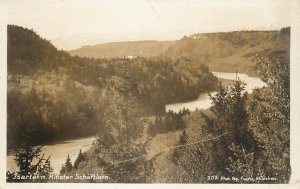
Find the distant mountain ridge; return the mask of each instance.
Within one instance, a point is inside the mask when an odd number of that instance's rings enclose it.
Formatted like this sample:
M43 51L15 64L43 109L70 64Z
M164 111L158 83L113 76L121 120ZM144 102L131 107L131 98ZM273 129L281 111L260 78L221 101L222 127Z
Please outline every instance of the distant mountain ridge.
M84 46L76 50L72 50L68 52L72 55L75 55L83 57L104 58L121 57L125 56L129 56L138 57L136 56L145 57L149 57L161 54L161 53L166 51L174 42L175 41L160 41L150 40L147 40L143 41L139 41L117 42L113 42L96 45L88 46Z
M280 30L268 31L237 31L229 32L207 33L198 33L183 37L182 39L173 41L145 41L123 42L116 42L83 47L76 50L68 51L72 55L76 55L81 57L104 58L131 56L135 57L139 56L143 57L160 56L170 57L174 59L186 58L194 61L199 64L205 64L213 71L235 72L235 70L252 75L256 75L255 63L253 59L256 54L268 55L275 51L282 51L289 55L290 41L290 28L288 27Z

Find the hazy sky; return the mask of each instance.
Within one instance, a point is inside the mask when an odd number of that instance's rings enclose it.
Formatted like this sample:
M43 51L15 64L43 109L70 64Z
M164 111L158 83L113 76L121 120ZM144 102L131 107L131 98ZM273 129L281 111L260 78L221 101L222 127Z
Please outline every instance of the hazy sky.
M8 24L14 24L34 29L39 35L52 41L55 46L68 50L80 47L86 45L117 41L148 40L146 39L163 40L168 40L179 39L185 35L201 32L210 32L240 30L248 30L259 29L263 30L276 29L290 25L290 10L291 6L290 1L280 0L245 0L241 1L233 0L216 0L212 1L196 0L94 0L70 0L32 1L16 0L12 2L6 0L7 20Z

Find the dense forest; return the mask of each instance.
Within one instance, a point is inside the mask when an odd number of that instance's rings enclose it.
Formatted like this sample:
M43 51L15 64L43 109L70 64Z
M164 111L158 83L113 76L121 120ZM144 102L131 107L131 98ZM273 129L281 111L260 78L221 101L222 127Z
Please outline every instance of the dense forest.
M284 28L279 31L265 32L260 33L272 36L269 40L284 42L283 46L259 51L248 52L258 76L268 85L249 94L245 90L245 84L237 79L228 86L219 82L210 72L209 68L191 54L183 56L176 52L180 45L166 52L170 54L151 57L97 59L93 58L71 56L66 52L56 50L51 44L30 30L15 26L8 26L8 142L9 146L24 145L24 148L18 148L15 157L20 171L7 173L7 182L20 182L12 177L30 175L37 177L33 180L20 180L24 182L59 182L38 177L47 176L51 173L50 159L44 158L39 147L31 146L59 138L96 134L96 139L91 149L86 152L79 152L76 162L72 162L67 154L59 175L93 174L108 175L108 180L99 180L92 178L83 180L69 179L60 182L161 183L288 183L291 174L290 161L290 117L289 51L285 47L289 46L290 28ZM217 95L211 97L213 104L211 108L204 110L172 112L165 112L164 105L171 102L177 102L196 98L201 92L217 90ZM251 32L234 32L232 33L220 33L216 42L228 41L237 49L257 44L249 44L245 39L258 37ZM178 41L183 44L185 40L203 39L199 33ZM204 34L206 39L216 35ZM260 45L265 38L257 38ZM35 165L32 160L35 158L39 160ZM194 54L202 54L199 48ZM214 60L204 59L210 63ZM213 52L213 56L219 57Z
M180 59L174 60L164 57L145 58L141 57L132 59L123 58L100 59L73 57L63 51L59 51L48 41L40 37L33 31L21 27L8 25L8 32L8 144L9 148L21 144L24 138L28 138L34 144L41 144L52 140L70 137L90 135L103 128L103 115L109 104L109 97L114 93L114 89L125 85L125 90L131 93L142 107L144 115L154 115L165 114L165 104L194 99L202 92L214 90L217 85L217 79L211 74L206 66L202 65L196 69L192 66L192 60Z

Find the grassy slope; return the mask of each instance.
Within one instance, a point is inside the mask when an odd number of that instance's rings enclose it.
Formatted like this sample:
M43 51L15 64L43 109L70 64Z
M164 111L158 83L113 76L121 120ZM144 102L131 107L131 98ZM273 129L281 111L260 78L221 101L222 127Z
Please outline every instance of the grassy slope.
M288 33L289 29L286 28L279 31L243 31L235 32L194 34L188 37L185 37L177 42L165 52L165 55L176 58L184 57L195 60L198 65L203 64L208 65L211 71L216 71L233 72L237 71L251 75L256 75L256 65L254 58L256 54L264 54L266 55L274 51L285 51L289 54L290 37Z
M214 71L218 71L231 72L235 70L236 68L238 72L242 72L251 75L256 75L256 65L254 60L253 59L255 55L260 53L267 52L276 51L280 50L289 51L289 39L287 38L278 38L273 41L264 41L260 44L256 46L246 46L242 48L236 53L230 56L217 58L210 61L206 64L210 67L210 70ZM243 66L240 66L242 62ZM223 65L225 64L226 66Z

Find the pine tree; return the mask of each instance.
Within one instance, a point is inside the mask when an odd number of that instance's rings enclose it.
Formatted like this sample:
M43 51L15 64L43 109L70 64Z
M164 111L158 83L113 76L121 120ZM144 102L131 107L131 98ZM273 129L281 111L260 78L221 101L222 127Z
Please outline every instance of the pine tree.
M187 174L187 180L190 182L208 182L207 178L203 176L203 174L207 175L212 174L219 174L223 176L234 176L232 172L236 171L234 166L239 165L237 162L244 160L244 156L240 156L239 151L234 151L238 148L231 148L232 145L239 146L244 149L244 142L248 139L244 133L246 133L246 110L245 106L247 97L244 91L245 87L238 79L231 87L227 88L220 83L216 95L210 96L213 106L209 109L212 111L207 114L200 111L200 120L204 119L205 124L201 126L201 134L198 139L207 136L217 136L226 133L226 138L221 138L216 141L213 141L193 146L178 148L174 153L175 159L175 163L183 168ZM186 143L187 133L184 133L180 138L179 145ZM211 182L219 182L217 181L208 181Z
M7 182L46 182L49 175L52 171L52 168L50 164L50 157L46 158L45 160L44 155L40 155L42 147L33 147L30 145L25 145L25 147L18 149L15 154L15 159L14 159L19 169L17 172L7 172ZM14 179L15 176L21 176L19 177L26 176L35 176L40 178L34 179ZM37 163L32 163L35 162Z
M228 88L222 85L222 83L220 80L219 85L217 90L217 94L216 92L215 96L209 95L212 101L213 106L212 106L211 110L215 112L214 113L218 114L222 114L226 112L227 107L228 103L228 98L227 98L229 94Z
M79 153L74 163L74 168L77 169L78 169L78 165L82 162L85 161L85 158L81 150L81 148L79 152Z
M245 90L245 86L241 81L237 80L236 79L233 86L231 86L230 95L230 111L233 125L236 128L242 127L246 121L246 116L245 105L246 99Z
M97 139L97 154L96 154L98 165L104 170L105 174L109 176L113 182L121 182L125 183L130 182L145 182L149 172L146 171L149 166L149 162L143 157L146 153L146 144L137 142L137 139L141 136L143 128L140 124L140 118L142 114L141 108L137 103L136 99L130 92L132 82L129 82L131 77L128 69L128 60L125 61L121 70L120 68L122 74L120 78L115 78L114 83L110 89L110 96L109 105L104 114L105 132L101 131ZM139 156L141 158L134 159Z
M63 164L59 172L60 174L61 175L65 173L66 171L65 170L65 166Z
M71 160L69 154L68 155L66 159L65 166L64 164L65 172L69 172L72 171L72 167L73 168Z

